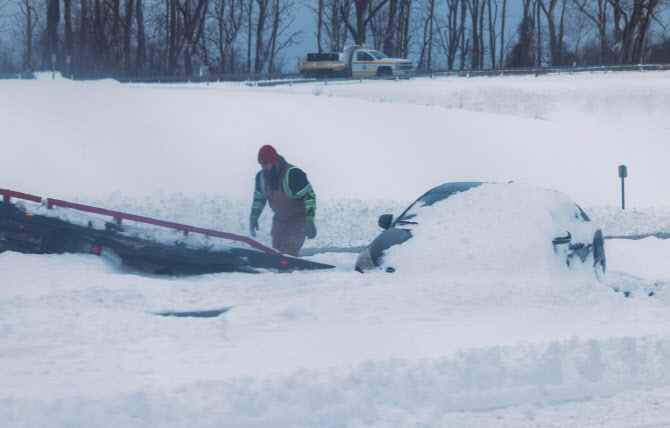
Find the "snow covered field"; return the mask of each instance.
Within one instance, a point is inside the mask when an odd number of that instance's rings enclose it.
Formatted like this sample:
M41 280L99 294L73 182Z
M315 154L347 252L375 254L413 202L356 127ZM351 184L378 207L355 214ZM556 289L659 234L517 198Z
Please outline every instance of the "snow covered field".
M645 72L524 77L419 79L407 81L306 84L261 88L239 84L123 85L113 82L72 82L43 75L36 81L0 81L0 119L1 151L0 187L246 235L258 147L268 143L307 173L317 193L317 238L306 244L311 259L336 265L335 271L282 274L222 274L172 278L134 274L95 256L0 253L0 425L11 427L129 426L204 427L381 427L670 426L670 241L655 238L607 240L608 273L603 283L584 272L522 273L513 269L378 273L362 275L351 271L357 254L319 250L363 246L377 235L376 218L385 212L397 214L427 189L448 181L514 181L560 190L581 205L608 237L670 232L670 72ZM224 309L229 310L215 318L182 318L156 315L161 312ZM626 210L620 210L619 164L627 164ZM269 244L270 214L263 213L259 241ZM500 251L516 251L512 242Z

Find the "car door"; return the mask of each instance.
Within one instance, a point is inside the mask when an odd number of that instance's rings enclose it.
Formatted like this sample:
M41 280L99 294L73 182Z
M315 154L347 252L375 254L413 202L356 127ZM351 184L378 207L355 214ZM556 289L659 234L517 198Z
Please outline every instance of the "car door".
M358 51L354 53L352 60L352 75L355 77L359 77L374 76L376 73L376 65L374 57L366 51Z

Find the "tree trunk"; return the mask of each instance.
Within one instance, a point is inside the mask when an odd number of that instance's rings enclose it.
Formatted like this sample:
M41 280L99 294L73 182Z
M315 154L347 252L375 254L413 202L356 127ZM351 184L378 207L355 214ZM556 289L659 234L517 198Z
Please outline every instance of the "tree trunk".
M124 41L123 45L124 65L124 72L126 76L131 76L131 36L133 12L133 8L134 0L126 0L125 7Z
M402 22L403 24L401 33L402 37L402 49L399 56L403 58L407 58L409 53L410 33L410 26L411 4L412 0L402 0L402 4L401 9L402 12L401 16L403 17Z
M390 0L389 4L388 15L388 19L384 37L383 48L384 53L390 56L396 56L396 52L394 44L394 38L397 34L396 17L398 6L398 0Z
M467 6L468 8L467 0L461 0L461 15L460 20L461 20L459 28L460 33L459 38L461 41L461 62L460 67L463 71L466 67L466 62L467 56L469 49L469 41L466 40L465 35L465 22L467 14Z
M491 66L491 70L496 68L496 45L497 39L495 30L496 26L497 16L497 2L495 5L495 13L492 9L491 0L487 0L488 16L488 23L489 45L489 54Z
M60 5L59 0L48 0L47 5L46 41L46 48L44 54L44 61L50 69L52 65L52 55L56 55L58 52L58 26L60 18Z
M64 10L65 32L65 55L67 61L67 56L72 56L73 50L73 38L72 27L71 4L71 0L64 0Z
M144 28L144 20L142 0L137 0L136 9L137 38L136 64L135 73L136 76L140 76L143 74L146 54L145 55L146 45L145 35Z
M252 41L253 27L252 22L253 8L254 0L249 0L248 7L248 26L247 31L248 29L247 46L247 73L251 74L251 59Z
M542 0L536 0L533 5L535 20L537 23L537 38L534 40L537 40L537 58L536 67L542 67L542 22L540 14L540 7L537 3Z
M594 0L577 0L573 0L581 12L597 26L598 30L600 43L599 64L602 65L609 62L608 60L609 56L608 48L609 44L607 38L607 8L608 0L595 0L595 2L597 8L595 12L590 12L586 7L588 1L588 4L593 4ZM615 40L618 40L619 36L617 34L618 30L615 28ZM615 9L615 22L619 21L616 17L618 12Z
M481 64L479 63L480 57L480 38L479 15L479 0L469 0L467 1L470 13L471 20L472 42L472 47L473 47L471 59L471 69L475 70L481 68Z
M177 68L177 17L176 0L167 0L168 4L168 14L169 18L168 31L168 70L167 68L168 75L175 75Z
M80 22L79 37L79 49L77 67L78 71L84 73L88 73L88 52L87 54L89 40L88 42L88 0L81 0Z
M431 70L431 61L433 37L434 32L433 27L434 18L435 0L429 0L428 7L428 15L423 26L423 39L421 52L418 67L421 70Z
M500 51L499 60L500 68L502 68L504 63L505 57L505 34L506 12L506 4L507 0L503 0L503 4L501 14L501 30Z
M435 22L434 13L435 0L430 0L431 5L430 8L429 20L430 22L429 34L428 47L428 52L427 69L430 70L432 69L432 53L434 33L434 20Z
M318 0L317 23L317 45L318 53L323 53L322 44L322 30L323 26L324 4L324 0Z
M256 43L255 56L254 73L262 73L265 61L264 42L264 37L265 25L267 18L267 11L269 0L256 0L259 7L259 13L256 31Z
M94 62L93 66L96 73L106 69L108 65L107 60L107 43L104 30L100 0L95 0L94 5L94 19L93 24L94 46L93 53Z
M25 71L34 71L34 67L32 59L33 53L33 47L34 19L33 17L34 9L29 2L24 0L23 4L19 4L19 6L26 19L25 45L24 49L22 66Z
M122 54L120 31L121 24L120 5L120 0L111 0L112 4L113 19L112 26L111 37L109 38L111 54L110 62L115 69L120 66ZM106 0L103 4L103 9L106 5ZM103 29L104 27L104 19L103 21Z
M373 10L371 7L371 0L352 0L354 5L356 20L356 28L349 21L348 13L344 14L344 6L341 6L342 16L345 21L346 26L349 30L356 44L361 44L366 42L367 30L367 26L369 23L379 11L389 0L381 0Z
M269 57L269 62L268 73L274 73L274 64L276 52L277 40L279 26L280 20L280 6L279 4L280 0L275 0L274 11L274 18L272 24L272 29L270 37Z

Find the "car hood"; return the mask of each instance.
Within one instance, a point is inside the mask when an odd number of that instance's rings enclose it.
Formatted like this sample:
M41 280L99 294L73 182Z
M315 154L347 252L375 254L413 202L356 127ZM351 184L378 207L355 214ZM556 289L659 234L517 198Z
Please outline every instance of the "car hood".
M386 62L392 62L403 63L407 63L412 64L412 61L406 59L398 58L384 58L383 61Z

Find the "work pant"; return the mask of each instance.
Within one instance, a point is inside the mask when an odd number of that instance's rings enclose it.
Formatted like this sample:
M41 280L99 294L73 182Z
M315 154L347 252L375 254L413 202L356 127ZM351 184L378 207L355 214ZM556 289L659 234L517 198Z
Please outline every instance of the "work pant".
M306 230L304 217L300 220L280 221L275 220L273 221L271 233L272 237L272 247L281 253L297 257L300 250L306 238Z

